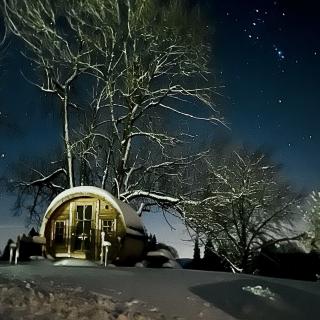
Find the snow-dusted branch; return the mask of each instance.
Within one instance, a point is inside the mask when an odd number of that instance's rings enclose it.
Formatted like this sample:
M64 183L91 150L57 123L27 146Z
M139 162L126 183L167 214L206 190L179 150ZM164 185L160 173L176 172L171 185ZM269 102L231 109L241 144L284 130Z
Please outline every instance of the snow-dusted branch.
M203 188L207 199L194 206L190 204L189 213L189 220L190 225L200 231L206 237L210 237L217 248L228 253L229 258L244 271L248 270L252 257L263 245L266 240L283 238L296 236L296 232L290 227L297 212L296 207L301 200L301 195L293 191L280 179L278 166L274 165L268 156L260 152L251 152L245 149L239 149L228 154L218 162L211 159L206 159L207 171L207 188Z
M197 205L215 200L223 195L217 193L200 199L201 187L193 188L194 176L199 173L196 168L203 155L191 147L197 135L179 125L170 125L168 120L203 121L209 124L222 124L223 120L213 102L215 87L209 70L210 49L201 25L203 20L178 1L173 5L162 5L152 0L127 1L128 7L122 12L118 7L118 1L90 1L84 0L59 2L58 7L50 0L4 0L5 19L8 29L25 44L25 55L37 72L28 80L45 94L51 93L58 104L63 126L64 160L68 183L60 187L70 187L80 184L98 185L109 190L116 196L128 202L145 203L140 212L155 206L185 214L187 205ZM46 181L44 176L31 186L45 185ZM183 28L177 25L176 20L186 24ZM157 23L153 12L158 12Z
M41 178L26 182L22 181L18 183L19 186L28 187L40 185L49 185L55 189L62 191L66 189L65 188L61 186L54 184L52 181L56 178L61 175L67 176L67 173L65 169L63 168L61 168L56 170L50 174L45 176L45 175L38 171L33 169L33 170L41 176Z

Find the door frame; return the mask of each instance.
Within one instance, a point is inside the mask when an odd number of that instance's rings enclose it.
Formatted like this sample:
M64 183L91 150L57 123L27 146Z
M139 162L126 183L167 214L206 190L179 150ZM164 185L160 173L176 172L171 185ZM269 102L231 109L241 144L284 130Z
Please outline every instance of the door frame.
M90 229L95 229L96 227L96 210L97 208L96 203L96 199L91 198L85 199L82 199L84 198L73 201L72 202L72 206L70 206L71 219L70 234L71 235L70 240L70 253L71 257L75 253L76 257L85 258L85 253L89 250L77 250L71 246L72 238L72 236L75 236L74 232L71 228L76 228L77 224L77 207L80 206L90 206L92 207L91 224Z

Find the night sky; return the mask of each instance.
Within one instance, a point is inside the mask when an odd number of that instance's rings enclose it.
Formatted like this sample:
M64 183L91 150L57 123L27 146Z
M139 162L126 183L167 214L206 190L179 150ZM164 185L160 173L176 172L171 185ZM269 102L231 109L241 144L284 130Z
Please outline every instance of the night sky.
M213 18L216 30L214 41L214 51L216 55L216 70L220 75L225 87L224 91L228 113L227 117L231 123L232 135L237 141L251 144L253 146L264 145L274 151L274 158L283 164L285 174L298 188L319 189L320 185L320 135L319 124L320 110L319 106L320 92L318 88L320 73L320 45L319 41L320 27L318 1L240 1L230 0L228 1L215 1L213 8Z
M227 0L223 1L207 1L210 15L209 22L215 29L213 37L213 67L219 86L225 86L218 91L223 95L217 101L231 129L228 133L236 143L244 143L254 147L264 146L273 150L275 160L282 163L286 176L298 189L313 190L320 190L320 132L319 128L320 110L320 91L318 87L320 75L320 45L319 41L320 27L319 13L320 5L317 1L288 0L284 1L259 0L253 1ZM19 46L12 42L8 50L9 56L5 58L0 85L0 174L8 170L11 162L26 154L34 154L41 155L52 151L57 144L60 133L57 116L49 109L53 106L37 93L39 92L22 78L20 70L28 71L28 67L19 55ZM8 224L21 225L21 220L13 222L8 209L13 200L2 193L0 199L2 210L0 218L0 225ZM173 232L156 229L154 225L155 217L147 217L146 224L152 232L159 233L158 239L176 239Z

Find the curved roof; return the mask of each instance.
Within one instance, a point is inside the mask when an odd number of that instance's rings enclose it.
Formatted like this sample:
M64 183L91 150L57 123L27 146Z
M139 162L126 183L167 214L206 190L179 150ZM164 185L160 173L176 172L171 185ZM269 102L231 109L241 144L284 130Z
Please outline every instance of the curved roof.
M146 232L141 220L134 209L127 204L116 198L111 194L107 191L103 189L91 186L80 186L71 188L64 191L55 197L47 209L42 221L42 224L40 230L40 234L44 235L46 224L50 217L56 209L66 202L70 200L82 197L97 197L105 200L109 202L113 208L114 208L122 215L126 228L126 232L132 235L141 236L145 235Z

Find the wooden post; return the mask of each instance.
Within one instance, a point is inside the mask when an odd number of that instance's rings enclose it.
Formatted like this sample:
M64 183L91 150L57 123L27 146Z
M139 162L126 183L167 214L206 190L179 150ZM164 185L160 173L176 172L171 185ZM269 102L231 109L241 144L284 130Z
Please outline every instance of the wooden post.
M16 242L15 244L14 242L10 244L10 251L9 264L11 264L13 259L13 256L15 252L16 248Z
M13 249L10 244L10 251L9 264L11 264L12 260Z
M105 240L105 233L103 230L101 233L101 251L100 262L101 266L103 263L106 268L107 264L108 248L111 244L110 242Z
M105 237L105 233L103 230L101 233L101 246L100 261L101 266L103 263L103 256L104 254L103 249L103 245Z
M15 256L15 265L17 265L17 263L19 256L19 244L16 249Z
M20 236L18 236L17 239L15 254L15 265L17 265L17 263L19 256L20 240Z
M106 267L107 266L107 262L108 250L108 245L106 245L105 248L105 255L104 266Z

